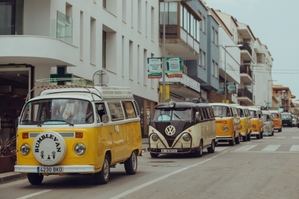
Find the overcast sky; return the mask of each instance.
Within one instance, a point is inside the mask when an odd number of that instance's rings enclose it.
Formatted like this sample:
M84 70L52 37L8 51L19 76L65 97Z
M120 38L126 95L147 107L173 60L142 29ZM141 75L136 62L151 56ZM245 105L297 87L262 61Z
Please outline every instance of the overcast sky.
M255 36L259 38L263 43L267 45L274 59L273 68L273 80L277 80L273 84L281 84L289 86L296 98L299 99L299 10L299 0L205 0L210 7L221 10L237 18L238 21L248 24L254 32Z

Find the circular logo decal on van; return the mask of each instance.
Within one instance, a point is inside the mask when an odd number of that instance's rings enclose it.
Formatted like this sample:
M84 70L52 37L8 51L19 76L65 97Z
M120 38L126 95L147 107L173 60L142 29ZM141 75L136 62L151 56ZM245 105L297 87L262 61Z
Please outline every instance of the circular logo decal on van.
M168 136L173 136L176 132L176 130L174 126L172 125L168 125L170 126L167 126L165 130L165 134Z
M63 138L59 133L53 132L46 132L48 133L44 133L40 134L35 138L33 148L34 146L33 152L35 159L42 164L45 165L49 166L57 164L64 158L65 154L65 143Z

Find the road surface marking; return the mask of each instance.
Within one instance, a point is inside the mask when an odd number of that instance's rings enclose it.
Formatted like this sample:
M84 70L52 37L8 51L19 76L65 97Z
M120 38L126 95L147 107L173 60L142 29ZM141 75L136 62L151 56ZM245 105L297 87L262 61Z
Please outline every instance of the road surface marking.
M35 196L43 194L52 191L49 189L47 190L45 190L38 192L30 194L17 198L18 199L26 199L31 198Z
M233 151L236 152L243 152L248 151L252 149L258 145L245 145L247 146L243 146Z
M111 198L112 199L120 199L125 197L144 188L156 183L163 180L180 173L206 163L217 158L218 157L232 150L227 150L220 153L219 154L207 159L194 164L180 169L165 175L148 182L135 187L117 195Z
M267 146L263 149L260 151L265 152L274 152L281 146L279 145L269 145Z
M292 145L289 151L292 152L299 152L299 145Z

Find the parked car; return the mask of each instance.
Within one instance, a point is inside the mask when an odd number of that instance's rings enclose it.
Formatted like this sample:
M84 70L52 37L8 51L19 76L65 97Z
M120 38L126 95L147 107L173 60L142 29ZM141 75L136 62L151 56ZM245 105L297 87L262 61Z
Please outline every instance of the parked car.
M282 125L288 127L292 127L293 125L292 114L288 112L283 112L282 114L281 112L282 124Z
M299 127L299 125L298 116L293 114L292 117L292 126L295 127Z
M275 110L271 110L270 112L271 112L273 120L274 130L277 130L278 132L282 132L282 124L281 113L279 111Z
M214 153L216 142L215 119L211 105L206 104L202 104L190 102L171 102L169 103L162 103L156 106L154 116L149 126L149 147L148 149L152 158L156 158L161 154L178 154L193 153L201 157L205 148L210 153Z
M264 125L263 130L264 130L263 134L265 135L272 136L274 135L274 132L273 119L271 114L270 111L262 111L262 117Z

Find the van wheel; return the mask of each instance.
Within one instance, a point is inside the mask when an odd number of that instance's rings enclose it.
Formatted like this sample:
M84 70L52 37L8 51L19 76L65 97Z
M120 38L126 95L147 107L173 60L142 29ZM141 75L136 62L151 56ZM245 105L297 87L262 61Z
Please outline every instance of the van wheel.
M27 178L31 185L41 185L44 177L42 174L32 173L28 173L27 176Z
M237 143L235 143L235 138L233 136L232 140L229 141L229 145L233 146Z
M209 154L210 153L214 153L215 151L215 140L212 140L211 145L208 149Z
M251 139L251 137L250 132L247 136L247 141L250 141Z
M256 137L256 139L260 139L260 134L257 134Z
M159 154L157 153L150 153L151 158L158 158L159 156Z
M247 136L242 136L242 141L245 142L247 141Z
M201 139L200 143L197 154L198 157L201 157L203 154L203 143Z
M107 184L109 182L110 178L110 159L108 155L105 156L105 157L101 171L94 174L93 175L94 179L94 183L97 184Z
M278 131L278 132L282 132L282 128L281 127Z
M137 172L138 164L137 156L135 151L133 151L129 159L127 159L124 163L124 165L126 172L127 175L133 175Z

